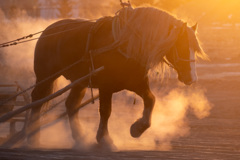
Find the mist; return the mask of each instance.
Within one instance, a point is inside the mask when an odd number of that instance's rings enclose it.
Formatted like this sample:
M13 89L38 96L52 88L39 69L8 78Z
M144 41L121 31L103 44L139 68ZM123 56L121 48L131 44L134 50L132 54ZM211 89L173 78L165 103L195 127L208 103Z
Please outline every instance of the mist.
M1 76L0 83L14 83L14 81L18 81L24 88L34 83L35 79L34 80L33 65L34 50L36 41L32 41L26 43L20 44L13 46L0 49L0 60L1 72ZM4 43L10 41L44 30L45 28L53 22L53 20L35 19L28 17L21 17L17 19L10 20L8 19L4 19L4 17L0 17L1 21L0 22L0 43ZM41 35L37 35L32 38L38 38Z
M113 113L110 119L109 124L109 131L113 138L117 146L121 150L167 150L171 149L171 142L177 138L186 136L190 133L190 129L188 123L188 114L190 113L194 114L197 118L201 119L209 115L212 106L211 105L206 98L202 89L187 89L175 88L166 93L161 93L161 91L154 88L152 88L153 92L156 97L156 101L152 117L152 125L141 137L136 139L131 137L129 132L130 127L137 119L141 118L142 113L143 109L143 101L133 93L126 91L122 93L115 94L113 99ZM133 104L134 97L136 97L137 104Z
M128 150L157 150L166 151L172 149L172 142L182 137L186 137L191 133L191 129L189 125L190 118L194 117L200 120L208 116L213 106L208 100L205 95L205 89L198 87L192 87L188 88L180 86L172 88L166 92L164 89L157 89L156 86L152 88L154 94L156 97L156 101L152 117L152 124L150 128L144 132L140 138L133 138L130 134L130 127L135 121L141 117L143 110L143 100L134 93L128 91L124 91L114 94L112 105L112 113L109 122L109 133L119 151ZM44 147L51 148L70 148L74 146L74 142L71 136L71 131L67 119L60 121L56 124L41 131L42 136L41 140ZM99 118L98 107L99 101L95 101L95 104L90 104L79 111L80 120L82 129L81 132L84 136L83 141L85 145L83 148L91 150L91 146L93 146L97 143L95 139L98 127L100 116ZM84 99L85 100L90 98L90 92L89 89ZM93 94L97 95L97 89ZM133 103L136 98L136 104ZM82 148L78 149L82 151Z

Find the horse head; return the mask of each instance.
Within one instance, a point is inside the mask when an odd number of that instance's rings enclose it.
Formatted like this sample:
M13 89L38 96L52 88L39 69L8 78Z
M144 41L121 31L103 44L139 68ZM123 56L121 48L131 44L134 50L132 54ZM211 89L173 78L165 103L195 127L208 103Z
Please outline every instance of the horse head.
M193 48L191 47L190 46L188 32L189 28L194 34L197 28L197 24L192 27L188 27L186 23L184 23L182 27L178 37L175 43L175 44L170 51L166 56L167 60L172 64L173 68L177 71L178 75L178 79L182 82L187 85L191 85L193 83L197 81L197 77L195 63L195 52Z

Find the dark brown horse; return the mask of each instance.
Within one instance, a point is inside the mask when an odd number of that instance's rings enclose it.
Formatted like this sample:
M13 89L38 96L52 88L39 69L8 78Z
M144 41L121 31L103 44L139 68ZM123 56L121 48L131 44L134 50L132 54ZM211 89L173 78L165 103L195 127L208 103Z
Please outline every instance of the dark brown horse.
M100 123L96 138L99 144L111 146L113 143L109 135L108 128L108 122L111 112L111 103L113 93L126 89L134 92L142 98L144 102L144 109L142 117L135 122L131 127L130 132L133 137L140 137L143 132L151 126L151 116L155 101L155 98L149 87L148 71L156 68L158 64L170 63L178 73L180 81L189 85L197 80L195 68L195 55L204 56L195 34L196 26L190 28L184 23L165 12L152 8L139 8L135 9L124 9L119 12L118 15L103 22L92 32L89 45L89 50L99 49L110 45L117 41L120 42L118 47L97 55L93 55L93 62L95 69L104 65L104 70L91 78L91 85L88 79L72 89L66 101L66 106L73 138L78 143L82 142L81 130L78 113L74 112L75 108L80 104L89 85L99 89L100 101ZM44 31L35 48L34 67L37 83L79 60L83 59L83 61L62 73L64 77L72 82L77 79L89 73L89 68L92 68L87 46L90 30L100 22L94 22L82 20L63 20L55 23L50 26ZM36 86L32 93L32 101L38 100L52 93L54 82L60 75L43 84ZM32 109L30 118L32 123L29 126L29 130L33 129L34 124L39 124L41 106ZM39 133L28 136L28 142L33 145L39 142ZM34 129L40 130L38 127Z

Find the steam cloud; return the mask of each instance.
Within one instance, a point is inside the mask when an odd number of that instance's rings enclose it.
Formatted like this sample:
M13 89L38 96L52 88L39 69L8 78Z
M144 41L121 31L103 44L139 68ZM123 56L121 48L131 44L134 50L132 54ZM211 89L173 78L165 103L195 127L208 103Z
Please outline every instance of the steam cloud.
M200 119L205 117L209 115L211 107L211 105L206 98L202 90L187 89L174 89L165 95L157 92L153 93L156 95L160 95L162 96L156 96L156 102L155 107L153 111L152 122L152 126L138 139L134 139L130 137L129 130L130 125L137 119L141 117L143 106L143 102L135 106L131 107L128 102L123 106L121 98L117 98L120 96L116 95L114 103L115 109L112 110L116 112L110 122L110 127L116 128L112 130L112 134L117 145L121 149L133 149L156 150L167 150L171 148L171 141L180 137L188 135L190 129L187 122L187 113L191 111ZM120 122L115 122L119 120ZM120 108L123 107L124 109ZM121 132L118 131L121 130Z
M125 91L115 94L113 98L113 105L112 114L109 121L109 132L115 144L119 150L170 150L172 141L189 134L191 129L188 124L188 114L193 113L197 118L202 119L209 115L212 106L208 101L204 93L204 89L196 88L182 89L176 88L164 94L158 91L154 90L154 94L156 95L156 102L152 118L152 125L141 137L136 139L131 137L129 130L132 123L136 120L141 117L143 109L143 103L141 98L137 97L137 104L133 105L135 95L131 92ZM42 131L42 141L45 146L61 148L73 146L73 141L71 137L71 132L68 123L65 121L61 121L56 125ZM84 139L87 145L86 147L96 143L95 136L96 136L99 120L98 103L94 105L90 105L79 111ZM88 93L84 99L90 98L90 93Z
M0 49L0 60L1 74L0 83L14 83L14 81L20 81L18 82L24 86L22 87L27 87L34 83L33 62L34 52L34 48L37 41L33 41L13 46ZM21 37L43 30L54 21L51 20L35 19L28 17L21 17L17 19L10 20L5 18L1 13L0 15L0 43L3 43L14 40ZM32 38L36 38L41 35L37 35Z

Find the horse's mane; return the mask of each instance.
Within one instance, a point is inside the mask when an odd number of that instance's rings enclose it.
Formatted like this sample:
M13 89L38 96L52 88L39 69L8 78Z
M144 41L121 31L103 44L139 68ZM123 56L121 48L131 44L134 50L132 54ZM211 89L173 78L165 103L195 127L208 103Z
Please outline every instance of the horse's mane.
M119 50L124 55L129 58L132 58L136 60L141 64L145 66L147 70L152 69L159 65L163 63L163 58L176 42L179 33L184 23L168 13L164 11L155 8L149 7L143 8L134 8L136 9L128 8L124 8L118 12L113 21L113 34L115 41L120 41L122 45ZM195 50L200 57L205 57L205 55L199 44L195 32L191 28L187 27L188 28L189 44L191 49Z

